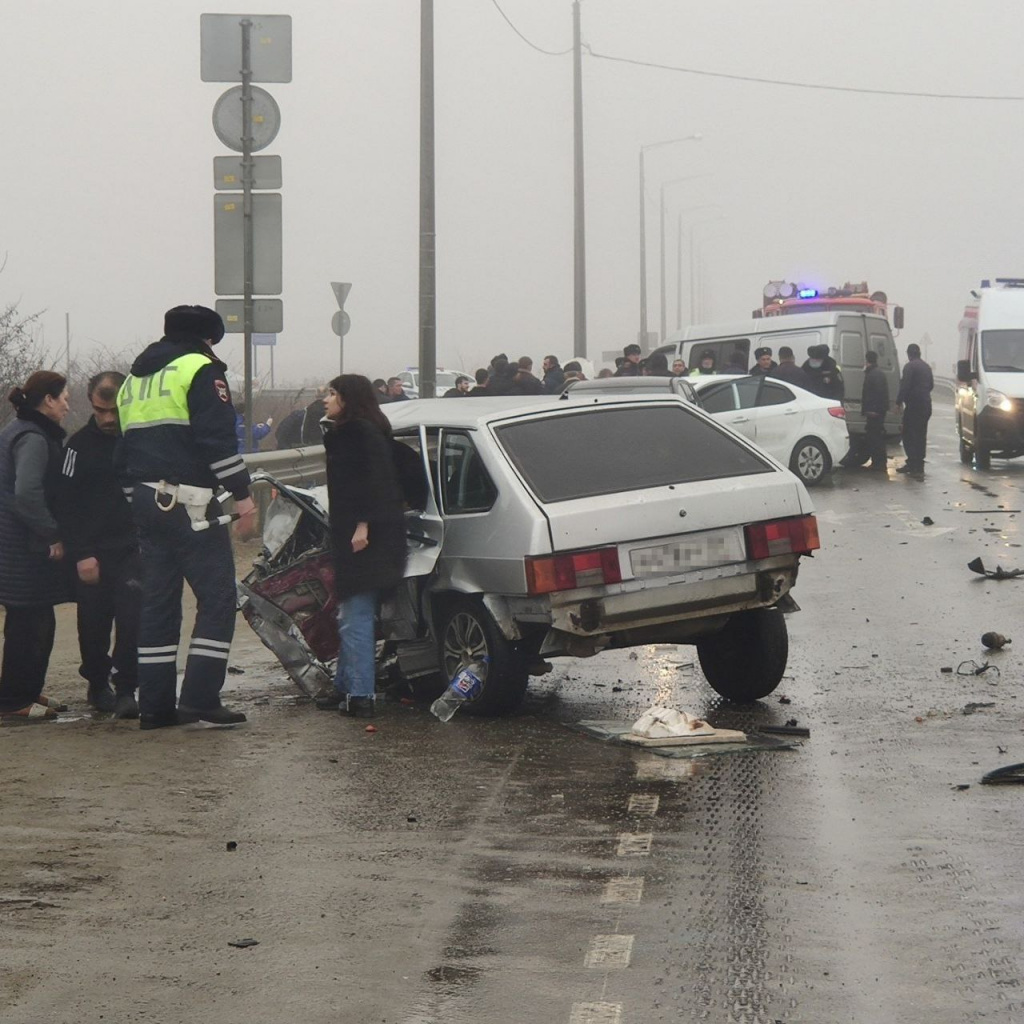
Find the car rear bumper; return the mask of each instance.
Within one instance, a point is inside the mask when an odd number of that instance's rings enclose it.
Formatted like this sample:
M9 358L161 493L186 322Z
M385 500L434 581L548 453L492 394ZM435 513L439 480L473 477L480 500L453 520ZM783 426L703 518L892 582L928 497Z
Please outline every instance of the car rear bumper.
M797 577L798 555L784 555L758 562L748 562L702 570L670 577L628 581L611 588L595 588L552 595L550 621L553 628L582 638L671 622L716 617L742 610L772 606L791 589Z

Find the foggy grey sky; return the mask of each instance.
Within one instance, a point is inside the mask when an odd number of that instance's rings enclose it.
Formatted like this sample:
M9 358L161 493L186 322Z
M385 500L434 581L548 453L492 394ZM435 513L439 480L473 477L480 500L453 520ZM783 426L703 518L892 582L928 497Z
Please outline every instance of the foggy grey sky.
M590 358L635 339L639 324L637 163L640 144L702 132L703 140L648 153L649 328L658 330L658 188L661 180L703 174L670 190L669 327L675 320L675 210L717 203L689 219L724 218L699 228L705 322L747 318L771 277L828 285L864 279L907 308L901 346L929 333L940 372L948 372L966 292L985 276L1024 276L1019 130L1024 103L945 101L834 93L723 81L584 58ZM0 58L5 105L0 252L7 252L0 299L43 314L47 346L63 348L65 311L71 314L73 349L138 347L160 334L162 311L178 302L212 303L212 157L226 153L211 130L211 107L227 86L199 81L199 15L240 9L191 0L43 0L5 3ZM419 2L415 0L281 0L252 11L293 17L294 81L267 85L282 110L282 131L268 150L283 157L285 329L277 351L277 382L328 379L338 371L330 279L352 281L345 369L385 376L417 360ZM571 57L543 56L518 39L488 0L436 0L438 351L441 365L472 370L495 353L571 356L572 348L572 156ZM695 3L688 0L584 0L583 37L597 52L715 71L849 86L1022 96L1020 5L1009 1L895 0ZM498 0L515 25L537 45L557 51L571 45L570 0ZM241 367L241 337L229 336L218 350L234 367Z

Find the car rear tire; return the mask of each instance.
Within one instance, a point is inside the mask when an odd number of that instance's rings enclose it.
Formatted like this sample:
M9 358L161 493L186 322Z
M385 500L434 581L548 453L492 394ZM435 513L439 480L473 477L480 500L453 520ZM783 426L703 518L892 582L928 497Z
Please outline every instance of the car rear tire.
M479 600L459 596L446 599L439 612L437 634L442 676L449 681L465 666L486 656L490 658L483 675L481 692L477 698L466 703L464 712L477 715L497 715L511 713L522 703L528 684L527 664L515 645L504 637L491 616Z
M987 470L991 468L991 456L989 448L983 443L977 441L974 446L974 459L975 467L980 470Z
M793 451L789 467L802 481L808 487L817 485L827 478L832 469L832 460L827 448L823 442L813 437L805 437L798 442Z
M696 645L701 667L710 686L727 700L737 703L751 703L772 693L780 683L788 661L788 631L783 613L777 607L735 613L721 631L698 641Z

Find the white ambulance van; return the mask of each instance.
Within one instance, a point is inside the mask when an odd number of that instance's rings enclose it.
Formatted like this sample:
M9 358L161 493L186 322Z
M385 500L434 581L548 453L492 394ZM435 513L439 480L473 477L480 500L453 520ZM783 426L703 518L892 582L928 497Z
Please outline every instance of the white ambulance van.
M974 291L960 324L960 342L956 367L957 387L955 410L961 461L984 469L990 466L991 457L1014 458L1024 454L1024 279L998 278L994 281L982 280L980 290Z

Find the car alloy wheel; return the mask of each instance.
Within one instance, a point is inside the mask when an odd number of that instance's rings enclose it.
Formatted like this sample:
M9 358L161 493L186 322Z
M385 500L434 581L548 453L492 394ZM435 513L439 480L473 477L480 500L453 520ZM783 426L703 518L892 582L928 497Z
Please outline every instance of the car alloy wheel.
M795 446L791 459L790 468L808 486L814 486L821 482L829 473L832 467L831 458L823 443L815 438L808 437L803 439Z

